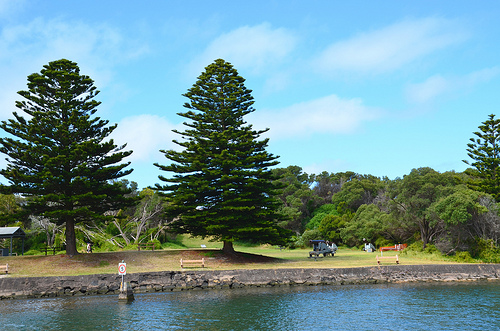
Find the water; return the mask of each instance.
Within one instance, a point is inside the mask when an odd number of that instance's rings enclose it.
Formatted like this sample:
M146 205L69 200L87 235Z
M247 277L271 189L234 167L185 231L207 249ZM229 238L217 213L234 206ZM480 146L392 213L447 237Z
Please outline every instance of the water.
M135 295L135 301L131 303L118 303L117 296L93 296L73 298L59 298L24 300L0 300L0 330L149 330L153 329L170 330L370 330L500 330L500 283L490 283L412 284L299 287L283 288L261 288L176 292Z

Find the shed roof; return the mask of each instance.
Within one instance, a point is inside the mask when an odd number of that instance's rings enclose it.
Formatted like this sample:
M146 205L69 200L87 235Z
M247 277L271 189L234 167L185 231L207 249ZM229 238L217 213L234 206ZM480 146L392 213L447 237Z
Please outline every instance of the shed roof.
M0 227L0 239L3 238L24 238L25 236L25 232L19 227Z

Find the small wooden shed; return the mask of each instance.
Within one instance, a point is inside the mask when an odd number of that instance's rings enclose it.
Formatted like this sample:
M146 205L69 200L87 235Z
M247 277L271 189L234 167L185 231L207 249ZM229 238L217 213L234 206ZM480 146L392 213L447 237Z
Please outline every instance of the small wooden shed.
M0 239L5 239L10 238L10 251L9 255L12 256L12 243L14 238L22 238L22 255L24 255L24 240L26 236L25 232L19 227L0 227Z

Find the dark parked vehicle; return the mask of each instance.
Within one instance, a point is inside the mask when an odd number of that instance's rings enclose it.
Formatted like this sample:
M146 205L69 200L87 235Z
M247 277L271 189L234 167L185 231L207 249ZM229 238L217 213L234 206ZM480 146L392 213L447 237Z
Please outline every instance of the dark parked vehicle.
M333 257L335 253L336 253L338 248L335 243L323 240L309 240L311 241L309 242L313 244L313 251L309 251L309 257L319 257L321 253L322 253L324 258L330 254Z

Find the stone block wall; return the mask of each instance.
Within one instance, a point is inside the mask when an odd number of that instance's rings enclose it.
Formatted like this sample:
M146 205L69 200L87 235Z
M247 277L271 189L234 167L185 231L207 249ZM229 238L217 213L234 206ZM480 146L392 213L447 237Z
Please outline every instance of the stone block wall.
M436 282L459 281L500 280L500 264L454 264L450 265L407 265L379 266L359 268L301 269L215 270L190 269L183 271L171 271L129 274L125 275L125 281L129 282L133 289L134 293L234 288L249 286L261 287L278 286L323 285L368 284L403 282ZM0 278L0 299L15 298L31 298L110 294L118 294L122 276L106 274L95 275L48 277L15 277L11 276Z

